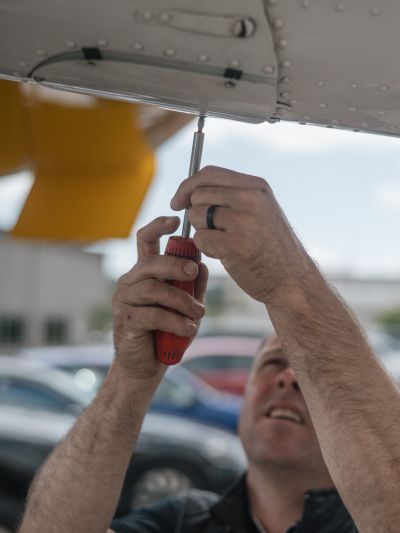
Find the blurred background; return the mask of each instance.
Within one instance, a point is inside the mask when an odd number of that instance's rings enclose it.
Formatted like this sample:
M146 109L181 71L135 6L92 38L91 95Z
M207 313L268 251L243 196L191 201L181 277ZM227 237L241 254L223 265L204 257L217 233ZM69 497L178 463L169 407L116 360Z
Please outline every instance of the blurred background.
M37 469L96 393L113 358L111 298L118 277L130 269L136 261L135 231L157 216L171 214L169 202L180 182L187 177L194 124L193 117L151 107L29 87L0 80L0 327L0 524L2 531L14 531L30 483ZM399 243L400 187L399 139L295 124L270 124L252 125L215 119L206 120L203 164L217 165L266 178L305 247L360 320L376 350L396 379L400 382L400 258ZM169 370L159 388L144 425L137 450L133 455L116 515L163 497L182 493L193 486L221 492L245 469L245 460L236 433L241 397L252 357L261 339L273 331L264 307L249 299L229 278L217 260L205 259L211 273L206 302L207 312L199 334L179 367Z

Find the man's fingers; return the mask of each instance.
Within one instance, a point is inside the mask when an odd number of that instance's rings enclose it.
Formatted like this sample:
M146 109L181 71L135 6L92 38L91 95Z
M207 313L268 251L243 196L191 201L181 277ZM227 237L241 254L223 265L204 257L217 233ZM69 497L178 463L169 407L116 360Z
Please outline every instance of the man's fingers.
M133 334L141 334L159 330L174 334L183 337L191 337L197 332L197 324L192 320L173 311L156 307L136 307L124 304L119 305L119 313L124 316L124 323L127 331Z
M124 304L135 306L161 306L178 312L193 320L199 320L204 314L204 307L201 303L196 301L191 295L183 290L165 282L153 279L148 279L127 287L118 290L116 298Z
M200 263L198 266L199 267L198 274L195 280L194 292L194 296L195 300L204 304L208 278L208 269L204 263Z
M263 190L269 190L268 184L262 178L246 175L219 167L207 166L193 176L183 181L176 192L171 202L171 208L175 210L180 210L189 206L191 202L191 197L194 191L199 187L255 188ZM213 201L212 203L218 203Z
M230 208L219 206L214 210L213 218L213 222L216 229L222 231L226 231L233 234L236 231L238 223L240 223L240 218L237 212ZM207 222L207 212L209 206L203 205L192 206L189 211L189 220L191 224L196 230L201 229L208 229Z
M225 187L209 186L202 186L196 188L192 193L190 202L192 206L201 205L218 205L228 207L233 207L236 201L235 196L231 194L232 188Z
M121 277L119 281L119 285L131 285L149 278L174 281L187 281L192 280L196 277L198 270L197 263L183 258L168 255L160 256L154 255L145 257L126 274Z
M198 229L194 235L193 239L196 247L209 257L216 258L222 260L224 259L224 255L230 250L227 250L227 243L226 234L220 231L205 229Z
M178 217L159 217L140 229L137 233L137 250L139 259L148 255L158 255L160 252L160 238L164 235L172 234L179 226L180 221Z

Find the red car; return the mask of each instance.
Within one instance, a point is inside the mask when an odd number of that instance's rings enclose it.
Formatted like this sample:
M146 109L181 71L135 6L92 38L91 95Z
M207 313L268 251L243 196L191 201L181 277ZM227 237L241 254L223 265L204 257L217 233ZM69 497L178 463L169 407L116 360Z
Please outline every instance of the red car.
M228 392L239 395L243 393L250 367L251 367L254 355L261 342L261 337L214 336L208 337L199 337L195 339L185 354L182 363L185 367L209 384L219 390Z

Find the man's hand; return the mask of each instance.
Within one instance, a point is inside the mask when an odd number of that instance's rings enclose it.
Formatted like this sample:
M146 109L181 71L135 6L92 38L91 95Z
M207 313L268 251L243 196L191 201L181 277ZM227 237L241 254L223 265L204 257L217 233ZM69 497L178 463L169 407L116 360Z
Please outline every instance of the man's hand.
M159 255L159 240L161 236L175 231L180 223L177 217L161 217L139 231L137 239L138 262L132 270L120 279L113 301L115 320L114 328L116 359L104 381L94 401L81 415L69 433L55 449L44 465L31 488L26 511L19 532L24 533L38 532L45 533L87 533L104 533L109 526L117 504L126 471L137 441L142 422L155 389L166 367L156 360L154 346L153 331L158 329L186 336L194 336L199 320L204 313L203 300L207 278L207 270L204 265L198 265L185 259ZM165 280L193 280L196 276L195 298L169 284Z
M290 226L266 181L262 178L246 175L218 167L205 167L200 172L184 181L178 189L171 203L171 207L176 210L184 209L190 205L189 220L196 230L194 241L197 247L208 256L220 259L227 271L243 290L255 299L267 303L280 288L289 285L294 277L298 279L312 267L312 263ZM208 230L206 220L209 205L218 205L214 215L214 222L217 230Z
M207 280L207 270L204 264L198 265L192 261L177 257L160 255L160 237L174 232L179 225L179 217L160 217L153 221L138 232L137 237L138 261L131 271L121 277L113 299L114 323L114 339L116 354L116 360L128 376L136 379L149 378L160 375L165 368L156 358L153 334L154 330L161 330L185 337L192 337L196 334L200 319L204 314L204 296ZM196 278L194 298L184 291L169 284L165 280L189 281Z

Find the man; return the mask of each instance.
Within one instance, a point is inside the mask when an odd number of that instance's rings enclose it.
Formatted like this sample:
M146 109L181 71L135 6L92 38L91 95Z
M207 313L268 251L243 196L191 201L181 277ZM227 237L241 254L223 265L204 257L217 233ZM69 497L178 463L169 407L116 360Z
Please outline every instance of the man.
M260 347L250 373L244 397L244 403L239 426L239 433L248 458L248 471L246 476L222 498L204 492L194 491L187 497L160 503L113 522L111 527L116 533L145 532L160 533L170 531L176 532L227 533L256 533L261 531L282 533L286 531L308 533L355 533L356 529L352 520L336 491L324 462L315 432L305 403L294 374L283 352L278 338L274 337Z
M269 533L281 533L302 516L304 491L308 489L327 489L335 484L360 533L398 533L400 520L400 397L397 389L380 365L351 314L327 284L293 232L266 182L259 178L213 167L206 167L196 175L184 181L171 202L172 208L179 210L191 205L189 217L195 229L194 242L203 253L220 259L228 273L249 296L264 303L280 339L285 357L270 357L269 348L257 358L247 389L240 431L250 462L246 483L249 503L243 506L254 518L245 525L248 531L256 521ZM204 311L202 303L207 277L205 267L180 258L159 255L159 238L177 230L178 220L174 217L157 219L138 233L138 264L121 279L113 301L115 314L114 329L116 359L97 397L49 459L33 484L20 533L88 533L105 533L110 524L130 457L151 398L165 371L155 358L153 331L160 329L182 336L194 336ZM181 522L209 512L210 498L199 493L197 503L189 498L183 505L173 501L161 512L139 515L136 530L116 521L112 526L118 532L185 531ZM330 493L314 494L311 512L306 503L304 511L320 522L301 524L301 532L355 531L338 500L332 508ZM195 298L163 281L195 279ZM214 533L222 529L195 529L193 522L188 531ZM247 496L242 483L237 497L243 501ZM321 521L328 511L332 518Z

